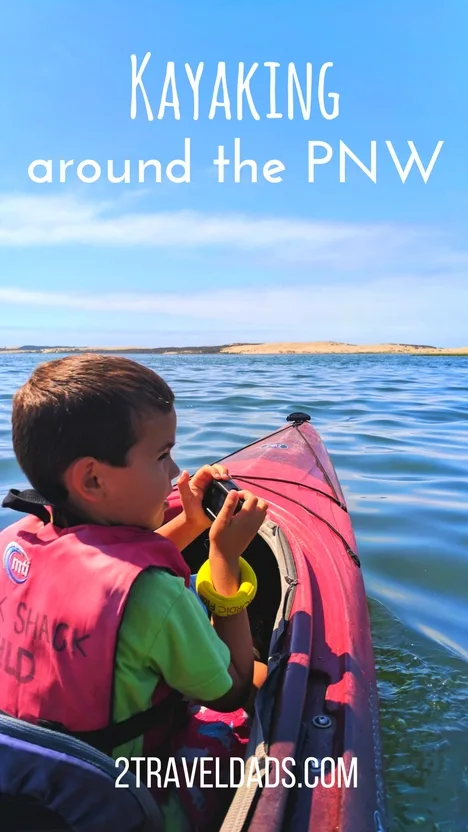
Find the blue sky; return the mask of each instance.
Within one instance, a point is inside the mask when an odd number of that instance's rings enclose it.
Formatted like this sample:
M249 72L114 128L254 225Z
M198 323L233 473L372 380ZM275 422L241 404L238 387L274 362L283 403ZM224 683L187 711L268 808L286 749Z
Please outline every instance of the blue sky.
M278 0L216 4L212 2L74 2L17 0L3 10L0 37L0 346L26 343L161 346L275 340L341 340L355 343L402 342L455 346L468 344L467 326L468 109L466 39L468 8L461 1L319 3ZM174 60L181 119L175 120L169 107L162 119L147 120L141 94L136 119L130 119L131 54L141 62L148 51L152 54L143 78L153 111L158 112L167 63ZM296 97L296 118L268 119L269 89L268 61L277 61L277 109L286 115L287 65L293 62L304 87L306 61L313 64L312 114L304 121ZM186 136L191 139L191 183L138 182L138 160L159 159L163 166L182 155ZM213 163L221 143L230 159L235 138L240 138L243 155L259 162L260 181L218 181ZM238 62L259 64L250 87L260 119L235 117ZM415 164L403 185L385 142L390 141L404 169L412 140L426 167L439 141L444 142L426 185ZM369 167L371 140L377 143L377 183L348 159L345 182L339 182L340 139ZM328 121L320 113L317 90L319 70L327 61L333 63L326 76L325 92L339 92L339 117ZM224 61L233 117L228 121L222 108L208 118L219 61ZM308 141L327 142L333 150L332 161L316 168L315 182L307 182ZM200 85L200 117L193 121L193 100L184 65L196 66L205 62ZM35 159L53 160L53 183L39 184L30 180L27 167ZM76 164L85 159L97 160L104 172L98 181L87 185L76 177ZM286 167L278 184L262 181L261 168L268 159L280 159ZM118 175L130 159L131 183L110 184L105 169L110 158ZM67 183L58 182L59 160L75 160Z

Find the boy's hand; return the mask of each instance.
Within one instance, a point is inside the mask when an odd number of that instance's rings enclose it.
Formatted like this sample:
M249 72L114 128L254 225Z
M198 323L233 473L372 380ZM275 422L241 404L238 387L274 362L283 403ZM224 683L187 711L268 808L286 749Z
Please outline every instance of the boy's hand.
M229 471L225 466L217 464L215 465L206 465L199 469L191 479L188 471L183 471L178 480L177 484L183 509L185 514L186 522L201 532L209 528L212 522L202 507L202 502L205 491L212 479L221 480L229 479Z
M240 557L254 538L265 519L268 508L268 503L262 499L257 497L248 491L231 491L228 495L222 509L213 523L209 534L210 542L210 555L219 556L231 565L237 565ZM244 502L239 512L235 514L238 500L243 498Z

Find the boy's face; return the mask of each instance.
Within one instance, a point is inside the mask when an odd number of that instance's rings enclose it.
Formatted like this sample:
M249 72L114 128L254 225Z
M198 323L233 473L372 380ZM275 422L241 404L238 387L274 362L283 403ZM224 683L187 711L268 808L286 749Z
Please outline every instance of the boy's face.
M176 415L173 409L167 414L157 412L142 419L139 429L139 438L127 454L127 466L118 468L92 459L88 464L85 459L77 466L68 483L71 501L95 522L102 524L131 525L154 530L163 524L166 500L172 489L172 480L179 475L179 469L171 457L171 449L175 443ZM86 469L87 464L92 465L91 469Z
M142 421L138 440L127 455L127 467L111 469L107 484L109 506L114 522L126 525L134 525L154 530L162 525L168 497L172 490L172 481L181 472L171 457L171 450L175 443L176 423L176 415L173 408L169 414L156 413Z

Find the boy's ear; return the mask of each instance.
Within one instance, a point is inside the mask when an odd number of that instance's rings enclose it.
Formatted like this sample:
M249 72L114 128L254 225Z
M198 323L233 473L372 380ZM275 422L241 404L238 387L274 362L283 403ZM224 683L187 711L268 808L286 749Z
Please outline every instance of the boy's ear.
M64 475L64 483L72 500L77 500L95 504L101 502L105 494L105 484L101 474L99 462L91 457L85 457L73 461L67 469Z

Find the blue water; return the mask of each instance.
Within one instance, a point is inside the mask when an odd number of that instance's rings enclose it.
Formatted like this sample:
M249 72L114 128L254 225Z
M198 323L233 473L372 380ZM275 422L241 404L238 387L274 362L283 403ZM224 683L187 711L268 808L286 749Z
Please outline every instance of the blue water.
M353 519L369 601L380 696L388 801L393 830L460 832L468 826L468 358L404 356L141 356L137 358L163 375L176 392L179 426L175 460L190 471L280 427L291 410L306 410L325 441L339 475ZM10 436L11 396L43 356L17 355L0 357L0 494L25 483L12 455ZM0 510L0 527L13 519L6 511Z

